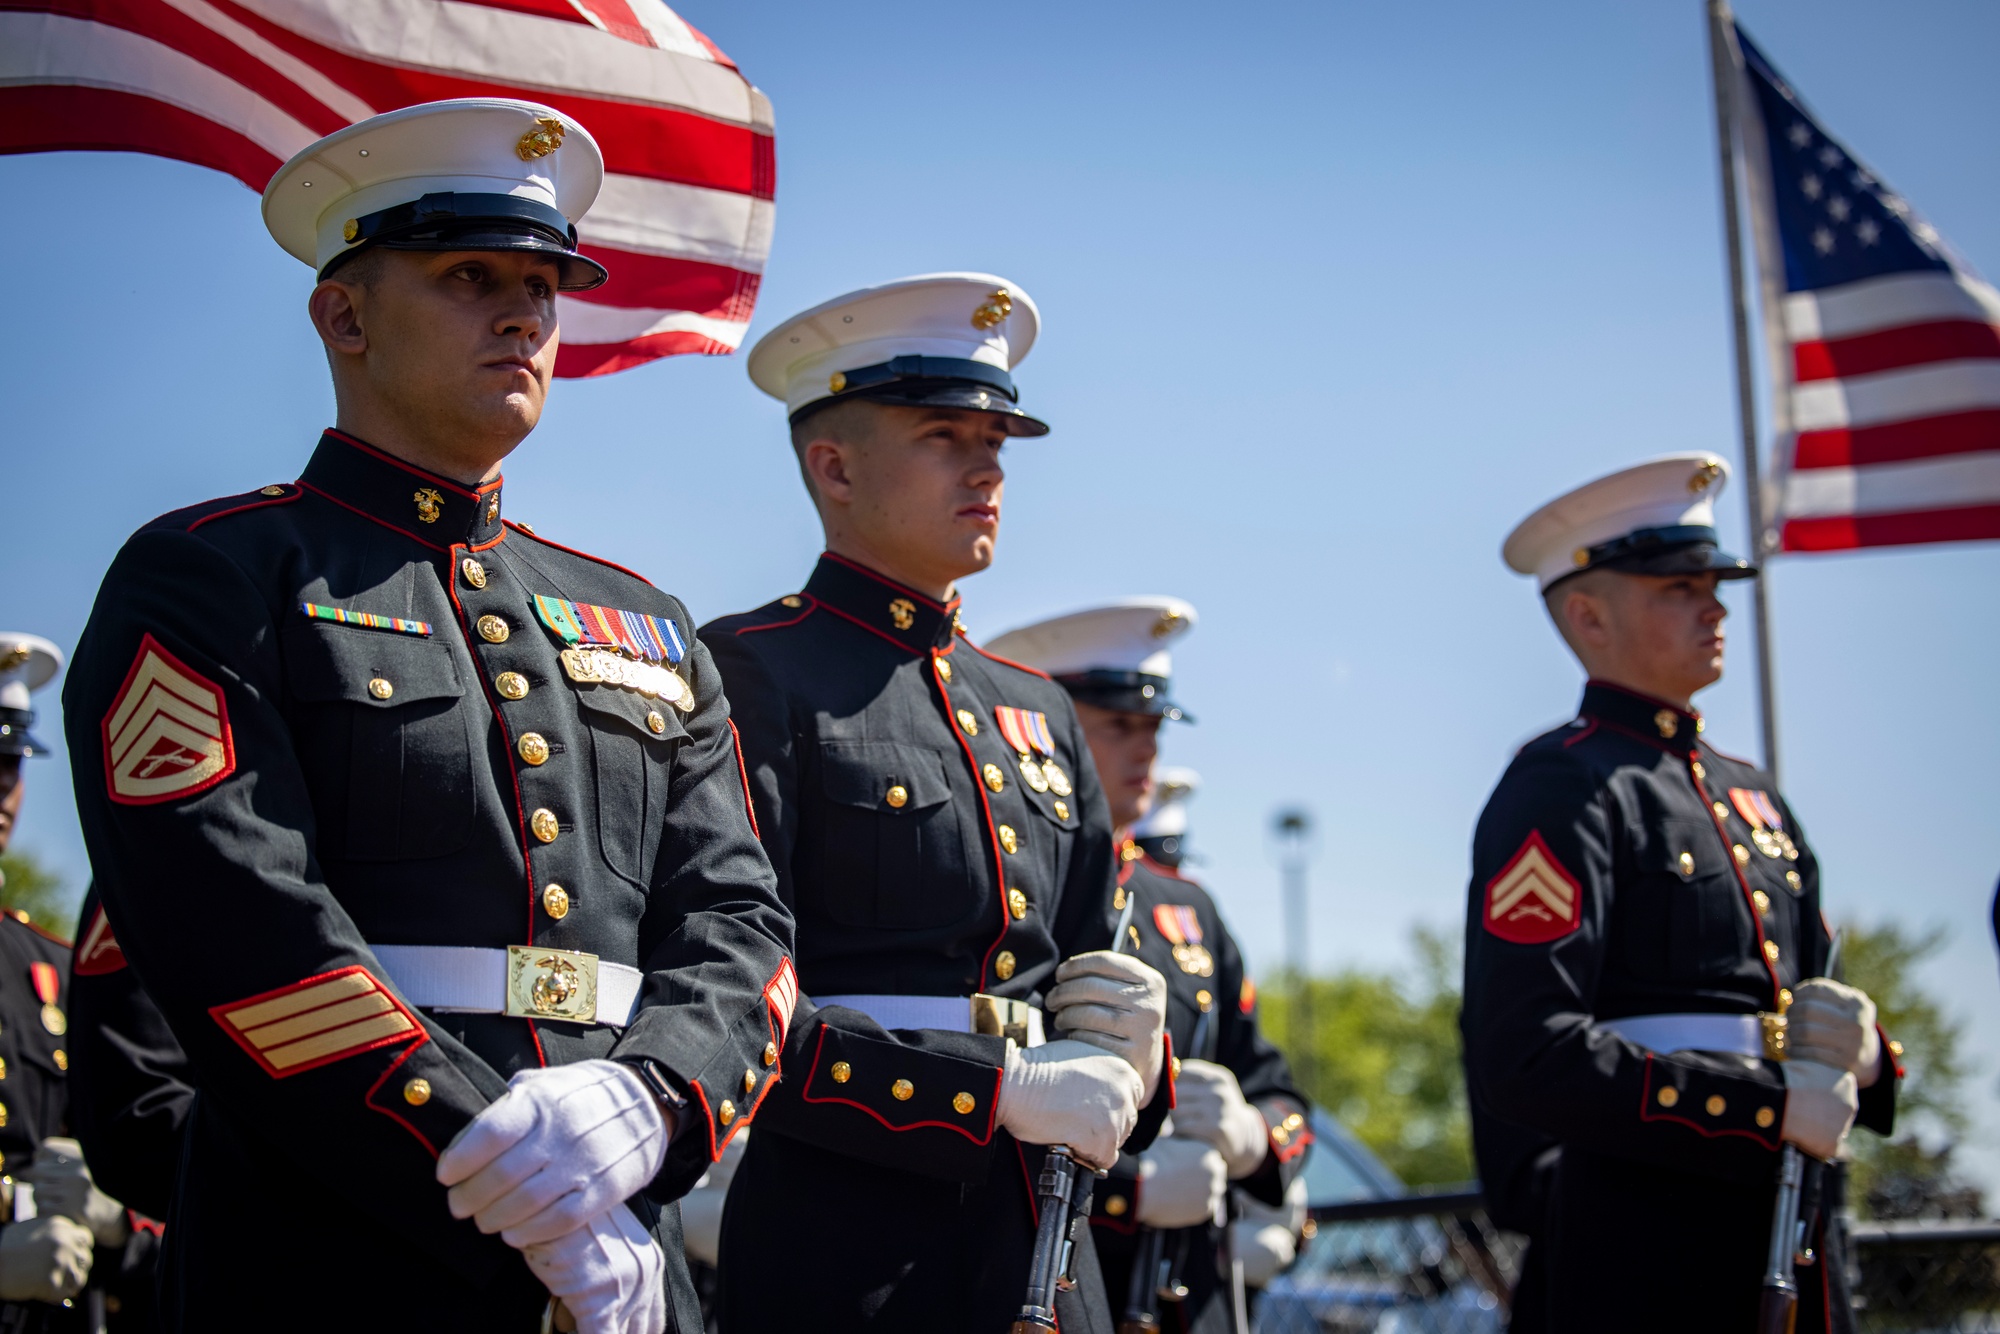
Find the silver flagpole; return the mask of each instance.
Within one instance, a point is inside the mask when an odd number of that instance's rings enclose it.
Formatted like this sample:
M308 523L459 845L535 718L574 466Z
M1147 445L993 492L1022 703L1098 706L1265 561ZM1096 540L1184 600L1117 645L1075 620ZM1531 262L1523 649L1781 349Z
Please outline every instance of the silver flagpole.
M1767 539L1758 437L1737 177L1735 96L1738 85L1738 53L1732 36L1733 17L1726 0L1706 0L1715 102L1718 152L1732 305L1732 319L1745 498L1748 514L1752 560L1767 571L1754 580L1754 619L1756 628L1758 681L1764 766L1778 783L1780 762L1767 559L1772 549Z

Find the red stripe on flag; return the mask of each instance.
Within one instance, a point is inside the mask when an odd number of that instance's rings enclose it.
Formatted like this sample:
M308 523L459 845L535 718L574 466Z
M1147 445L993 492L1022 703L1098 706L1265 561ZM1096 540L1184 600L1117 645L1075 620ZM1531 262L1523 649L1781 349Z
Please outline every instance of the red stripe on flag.
M1782 527L1782 549L1786 551L1832 551L1868 547L2000 539L2000 504L1912 512L1788 519Z
M526 14L533 16L589 26L589 20L568 0L466 0L482 7Z
M249 139L203 117L146 97L105 89L47 85L0 87L0 153L76 150L128 151L149 153L223 171L246 183L267 180L280 164L277 158Z
M563 344L559 346L555 375L565 378L580 378L613 373L664 357L684 354L729 355L734 349L703 334L690 331L669 331L611 344Z
M1889 329L1837 340L1799 342L1794 345L1795 379L1801 383L1832 379L1946 361L1969 359L2000 359L2000 328L1978 321L1943 321Z
M750 318L761 280L760 275L721 265L586 245L579 249L603 263L612 277L605 287L586 293L569 294L580 300L621 308L681 310L725 320L746 321Z
M1869 427L1803 432L1796 439L1792 468L1799 470L1858 466L2000 450L2000 410L1984 409Z

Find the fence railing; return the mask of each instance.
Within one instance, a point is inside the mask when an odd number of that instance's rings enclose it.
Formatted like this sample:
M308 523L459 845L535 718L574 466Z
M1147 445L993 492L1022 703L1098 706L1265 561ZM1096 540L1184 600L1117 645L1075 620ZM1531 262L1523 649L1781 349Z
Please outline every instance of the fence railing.
M1525 1247L1524 1239L1492 1227L1477 1189L1456 1189L1313 1208L1298 1262L1264 1291L1254 1310L1257 1334L1498 1334L1508 1326L1509 1300ZM1849 1223L1857 1324L1867 1334L2000 1334L2000 1222Z

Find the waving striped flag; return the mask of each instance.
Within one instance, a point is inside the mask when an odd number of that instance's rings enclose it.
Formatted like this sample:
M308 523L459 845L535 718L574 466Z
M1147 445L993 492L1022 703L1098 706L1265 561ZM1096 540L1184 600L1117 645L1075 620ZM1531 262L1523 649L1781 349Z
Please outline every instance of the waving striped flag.
M1885 545L2000 538L2000 295L1959 258L1931 225L1824 129L1740 27L1745 177L1760 271L1776 430L1772 476L1766 479L1767 512L1781 551L1819 551Z
M610 269L610 283L590 293L562 296L559 376L601 375L670 354L733 352L747 330L772 232L775 173L770 103L710 41L657 0L0 0L0 153L84 149L149 152L223 170L259 192L282 161L325 134L382 111L441 98L512 95L553 105L591 129L607 158L605 188L579 228L582 248Z

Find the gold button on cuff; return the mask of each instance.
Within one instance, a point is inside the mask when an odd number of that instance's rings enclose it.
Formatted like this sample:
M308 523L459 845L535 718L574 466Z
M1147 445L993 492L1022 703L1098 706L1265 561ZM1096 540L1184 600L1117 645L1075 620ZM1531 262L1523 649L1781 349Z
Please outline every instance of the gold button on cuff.
M1766 940L1763 945L1763 952L1768 960L1775 962L1780 955L1780 948L1777 942Z
M726 1126L730 1125L736 1117L736 1109L732 1101L724 1098L717 1109L717 1118L721 1125Z
M1760 913L1769 913L1771 901L1768 895L1762 890L1757 890L1752 893L1753 902Z
M935 660L939 676L946 682L952 681L953 672L950 662L941 656Z
M1659 1089L1656 1095L1656 1100L1661 1107L1671 1108L1676 1106L1679 1100L1679 1093L1676 1088L1669 1086Z
M1011 915L1015 920L1021 920L1025 918L1028 908L1028 902L1027 897L1023 891L1016 887L1011 887L1008 891L1007 896L1008 908Z
M1014 974L1017 964L1016 956L1010 951L1003 950L995 957L993 968L996 977L1003 981L1010 979Z
M408 1105L419 1106L426 1104L432 1096L432 1087L427 1079L416 1077L407 1081L403 1088L403 1096Z
M1123 1195L1111 1195L1106 1200L1104 1208L1107 1215L1115 1218L1123 1216L1129 1208L1129 1203Z
M571 905L570 895L561 884L552 883L543 890L542 903L545 911L552 919L561 920L569 913Z
M956 715L957 721L962 730L969 736L977 736L979 729L978 718L968 709L958 709Z
M1121 847L1120 856L1122 861L1129 862L1137 860L1145 854L1134 842L1128 841Z
M1788 870L1785 875L1785 879L1788 886L1795 890L1802 889L1802 880L1798 873L1794 870Z
M377 677L369 680L367 688L371 696L379 700L387 700L394 694L393 684L385 678Z
M1053 802L1053 809L1059 820L1068 820L1070 812L1068 806L1065 801L1058 799Z
M988 763L983 766L982 773L985 784L990 791L997 794L1003 790L1005 783L1004 774L996 764Z
M498 693L504 698L511 701L517 701L525 697L529 692L529 684L526 677L520 673L511 671L501 673L495 680L495 686Z
M780 599L781 605L787 608L795 609L803 606L803 599L796 595L788 595Z
M908 803L909 795L907 788L898 784L890 786L885 795L885 800L892 809L901 809Z
M480 617L476 623L476 628L481 637L491 643L505 642L510 636L510 628L504 619L496 615L487 614Z
M1683 851L1679 856L1678 862L1682 875L1692 875L1694 868L1694 860L1690 852Z
M976 1099L968 1092L961 1091L955 1095L952 1101L952 1105L955 1111L962 1115L968 1115L976 1108Z
M900 1101L907 1101L913 1097L914 1091L914 1085L907 1079L897 1079L892 1084L890 1091L893 1097Z
M52 1059L59 1070L67 1071L69 1061L65 1049L56 1048L52 1054Z
M1705 1112L1712 1117L1719 1117L1726 1111L1726 1101L1720 1094L1709 1096L1704 1105Z
M1747 864L1750 854L1747 848L1741 844L1734 844L1732 848L1732 854L1739 864Z
M467 584L476 589L484 589L487 584L487 575L482 563L470 557L465 557L461 563L461 571Z
M536 839L545 844L554 842L560 831L559 821L554 812L546 808L537 808L530 816L530 830Z
M541 734L534 732L526 732L517 741L517 750L522 760L532 766L539 766L546 762L551 753L548 742Z
M762 1053L763 1064L767 1067L774 1066L778 1058L778 1050L775 1042L767 1042Z
M746 1097L754 1091L757 1080L757 1075L754 1069L746 1068L743 1077L743 1092Z
M833 1081L843 1084L849 1081L852 1073L850 1064L841 1060L831 1065L830 1072Z
M1017 832L1010 826L1002 823L997 830L997 835L1001 846L1006 853L1012 854L1017 851L1019 843Z
M1177 1056L1170 1059L1170 1075L1173 1080L1177 1081L1180 1077L1182 1066L1182 1062L1180 1057Z
M1776 1117L1774 1109L1768 1106L1758 1108L1753 1119L1759 1128L1768 1129L1774 1124Z
M658 710L652 710L647 714L646 723L648 729L656 735L663 734L666 728L666 722L664 717Z

